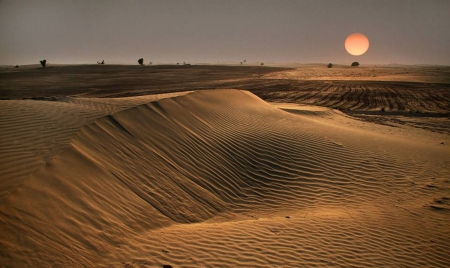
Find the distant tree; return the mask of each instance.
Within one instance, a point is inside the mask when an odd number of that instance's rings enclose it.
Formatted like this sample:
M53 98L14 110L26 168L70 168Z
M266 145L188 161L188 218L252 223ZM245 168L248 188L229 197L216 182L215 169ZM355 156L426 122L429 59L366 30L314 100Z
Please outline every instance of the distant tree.
M45 59L41 61L40 62L44 69L46 67L46 63L47 61Z
M103 59L101 63L103 66L105 63Z
M15 68L19 68L18 64L17 66L16 64Z
M327 67L330 68L334 67L333 66L332 62L331 64L330 62Z
M149 62L150 65L152 65L152 62Z
M97 60L97 64L100 64L99 60L98 62Z
M176 64L179 65L179 63Z
M243 63L244 62L240 62L241 66Z
M140 65L144 65L144 59L142 58L141 57L138 61L138 62Z
M243 62L245 62L243 63L247 62L245 58Z
M358 67L360 65L359 62L354 62L350 65L353 67Z
M264 64L262 61L260 65L263 66Z

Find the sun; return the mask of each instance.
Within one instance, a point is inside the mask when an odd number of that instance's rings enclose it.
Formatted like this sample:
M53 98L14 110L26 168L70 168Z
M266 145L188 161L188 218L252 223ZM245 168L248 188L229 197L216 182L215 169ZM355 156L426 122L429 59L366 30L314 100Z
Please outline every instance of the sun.
M363 34L359 33L353 33L346 38L345 43L345 48L349 54L356 56L362 55L363 54L368 50L369 46L369 41L367 37Z

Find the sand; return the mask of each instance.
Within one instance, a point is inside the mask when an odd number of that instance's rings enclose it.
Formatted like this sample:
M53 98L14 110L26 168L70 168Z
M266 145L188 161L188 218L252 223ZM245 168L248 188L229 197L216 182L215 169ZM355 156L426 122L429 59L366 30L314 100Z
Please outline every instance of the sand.
M401 82L439 83L450 83L450 66L434 65L406 65L392 64L382 65L364 64L358 67L353 67L349 65L334 64L332 68L325 68L323 64L303 64L301 65L293 65L292 69L287 71L283 70L265 75L266 78L281 79L308 80L330 81L334 80L349 81L378 81Z
M255 79L252 72L237 79L234 74L204 83L193 81L194 86L205 87L238 83L237 89L194 90L189 86L181 92L137 95L134 90L110 88L105 91L89 89L72 94L63 90L64 96L50 96L44 91L35 100L19 99L29 93L13 92L0 102L0 195L0 262L5 267L161 267L165 265L180 267L447 267L450 263L450 158L447 109L430 100L429 117L410 116L408 120L423 120L418 123L392 125L365 118L389 116L360 114L372 109L354 109L361 117L337 109L284 99L267 99L270 93L255 95L261 88L251 92L240 88L275 82L262 76L260 70ZM10 77L3 73L3 78L13 87ZM443 94L436 88L429 95ZM424 127L422 121L432 122ZM3 86L3 93L11 90Z

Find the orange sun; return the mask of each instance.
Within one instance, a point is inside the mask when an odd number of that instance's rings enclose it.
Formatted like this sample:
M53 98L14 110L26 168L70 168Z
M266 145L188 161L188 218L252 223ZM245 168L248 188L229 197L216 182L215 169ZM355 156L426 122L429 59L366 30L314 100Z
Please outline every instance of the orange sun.
M363 54L368 50L369 46L369 42L368 38L364 35L360 33L353 33L346 38L345 43L345 48L349 54L356 56L362 55Z

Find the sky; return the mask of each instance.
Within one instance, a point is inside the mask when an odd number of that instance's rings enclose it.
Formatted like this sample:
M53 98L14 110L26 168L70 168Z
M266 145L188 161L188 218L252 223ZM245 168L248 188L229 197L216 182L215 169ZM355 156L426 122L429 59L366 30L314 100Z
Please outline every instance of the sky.
M72 64L88 64L103 60L107 63L137 64L137 60L142 57L145 62L164 63L188 62L195 63L241 62L245 59L249 62L284 63L350 63L354 61L370 64L450 64L450 0L246 0L91 0L0 0L0 65L35 64L45 58L49 63ZM346 52L344 45L346 37L355 32L363 33L370 41L369 51L360 56L353 56Z

